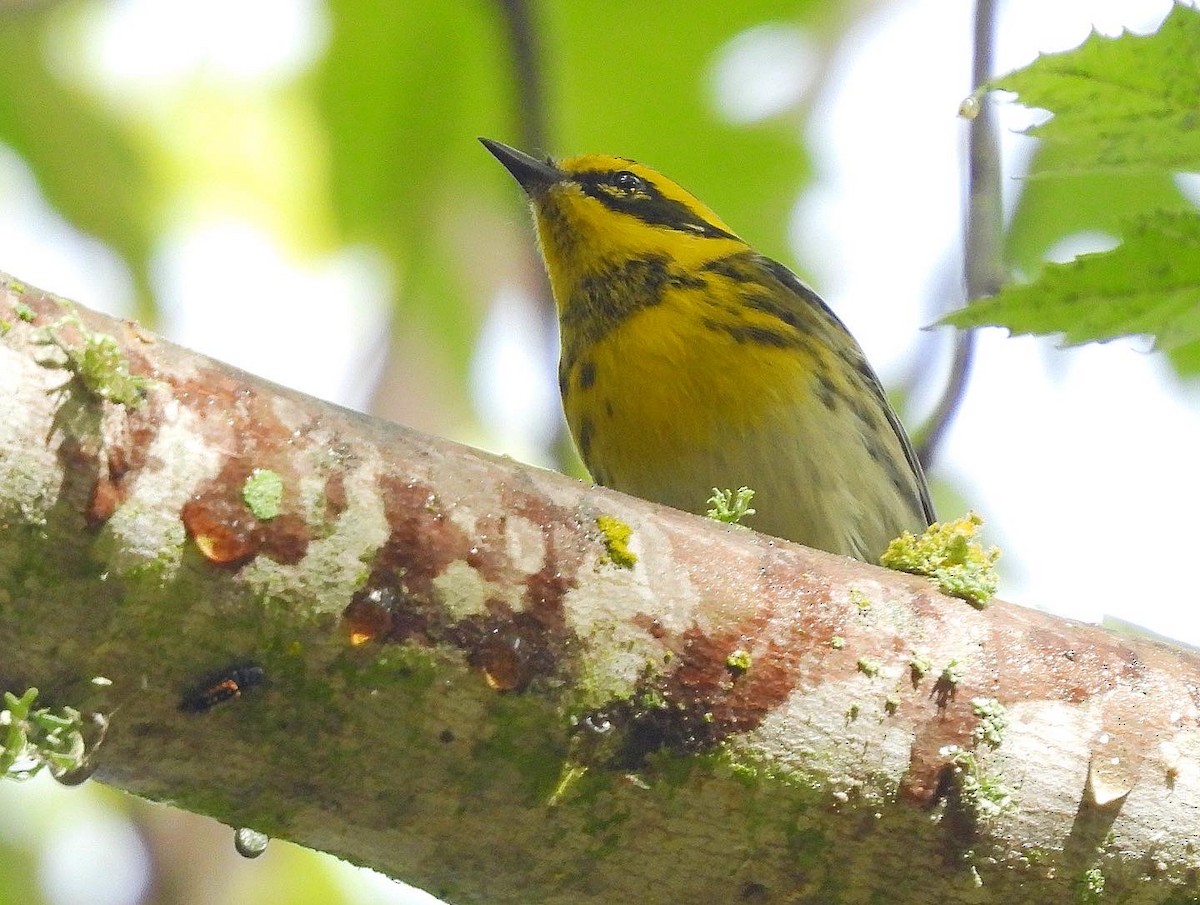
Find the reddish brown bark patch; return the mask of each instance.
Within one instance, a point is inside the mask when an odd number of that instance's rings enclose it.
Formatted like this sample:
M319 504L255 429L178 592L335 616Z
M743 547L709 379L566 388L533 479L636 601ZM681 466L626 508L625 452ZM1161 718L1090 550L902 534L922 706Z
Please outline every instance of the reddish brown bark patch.
M253 463L239 456L227 461L219 474L195 493L181 509L180 517L189 535L205 558L216 565L238 566L260 553L284 564L295 564L304 557L310 537L309 528L302 517L294 512L284 512L268 520L259 520L252 514L242 495L246 480L255 469L261 467L257 458ZM284 504L296 496L293 481L290 493L285 481Z
M491 689L518 693L540 678L570 674L573 665L574 633L567 628L563 612L563 596L578 583L576 577L585 559L577 525L569 512L542 504L536 522L546 549L541 569L533 573L519 572L508 553L509 516L478 516L470 533L448 516L447 505L422 482L389 474L380 480L380 491L389 527L389 537L375 555L367 582L354 595L343 616L352 644L414 642L427 645L448 644L464 652L468 663L479 671ZM486 602L487 613L451 618L433 582L452 562L465 562L485 580L506 584L524 581L523 609L517 610L496 597ZM499 488L497 509L523 514L531 504L524 495Z
M151 448L161 428L163 414L162 401L152 387L141 405L135 408L110 404L102 432L104 455L98 463L100 468L86 514L89 527L95 528L104 524L126 500L137 477L146 469L161 466L151 455ZM136 369L131 364L131 373L147 373L151 369L146 365Z
M300 510L298 467L312 445L307 430L293 430L277 418L271 402L232 376L212 368L176 385L177 398L197 416L199 427L209 444L227 455L217 475L199 487L180 512L181 519L200 552L213 564L237 567L260 553L286 565L299 562L305 554L312 534ZM284 487L279 516L257 519L242 496L247 479L256 469L268 469L278 474Z
M594 734L599 726L612 735L593 753L601 765L622 769L640 769L650 755L663 750L679 754L695 754L711 750L732 735L753 731L793 692L804 677L799 665L805 649L788 638L762 640L761 621L755 618L742 625L724 626L709 633L694 625L677 636L665 635L663 639L671 653L663 674L648 672L628 699L619 700L586 715L577 722L583 735Z
M121 487L109 477L101 476L96 479L85 516L89 528L94 528L100 526L112 516L122 499Z

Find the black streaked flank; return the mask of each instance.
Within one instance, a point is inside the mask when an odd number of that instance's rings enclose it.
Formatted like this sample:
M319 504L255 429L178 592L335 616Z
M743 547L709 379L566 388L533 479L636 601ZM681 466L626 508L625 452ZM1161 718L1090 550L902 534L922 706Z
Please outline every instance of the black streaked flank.
M814 372L815 395L829 411L834 411L837 405L837 401L838 393L833 383L826 374L818 370Z
M585 193L599 201L611 210L632 216L647 224L710 238L738 239L734 235L708 222L682 202L665 197L650 180L637 176L637 187L628 186L619 182L616 177L627 175L626 171L594 170L576 173L572 177Z
M785 266L771 259L756 255L760 262L772 275L777 280L805 301L821 309L846 335L850 335L845 326L818 294Z
M737 283L762 283L762 268L753 266L758 256L750 251L744 251L714 259L704 264L702 269L726 278Z
M711 318L703 318L702 323L708 329L726 334L739 343L750 343L778 348L800 348L805 345L804 341L792 331L786 332L763 326L721 321Z
M594 432L594 425L590 417L585 416L582 420L579 432L578 439L579 450L581 455L586 461L590 453L591 445Z
M893 460L887 460L887 469L892 485L902 497L909 498L912 491L912 473L906 474L900 471Z
M797 330L803 330L805 326L805 320L800 309L795 306L786 306L768 294L748 294L741 299L746 306L752 309L769 315Z
M586 360L582 364L580 368L578 384L581 390L588 390L594 385L596 377L596 367L594 362L590 360Z

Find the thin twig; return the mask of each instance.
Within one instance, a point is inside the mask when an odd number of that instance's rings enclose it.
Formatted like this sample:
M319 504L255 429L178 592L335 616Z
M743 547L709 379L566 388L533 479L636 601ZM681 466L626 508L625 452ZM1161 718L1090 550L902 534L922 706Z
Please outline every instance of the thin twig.
M964 276L968 302L995 293L1001 282L1002 203L1001 199L999 143L990 99L985 95L980 98L980 110L969 124L969 187L964 244ZM950 374L945 390L927 424L918 452L922 464L928 468L962 403L974 359L975 335L970 329L957 334ZM976 90L990 78L993 62L996 0L976 0L974 19L974 44L972 90Z
M500 0L499 6L503 16L512 57L513 73L516 86L519 147L530 153L538 154L545 151L546 130L546 115L538 38L529 2L525 0Z

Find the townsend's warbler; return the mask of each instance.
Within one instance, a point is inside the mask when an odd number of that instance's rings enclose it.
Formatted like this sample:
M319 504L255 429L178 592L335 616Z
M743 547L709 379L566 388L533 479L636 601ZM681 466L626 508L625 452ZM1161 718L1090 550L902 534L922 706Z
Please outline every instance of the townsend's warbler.
M699 200L659 173L625 158L595 155L542 161L500 143L482 140L528 193L559 317L561 334L560 385L567 421L584 462L598 483L685 510L704 513L713 488L752 487L756 512L749 525L768 534L875 562L891 539L906 530L919 533L935 518L922 470L905 432L857 343L820 297L785 267L756 253Z

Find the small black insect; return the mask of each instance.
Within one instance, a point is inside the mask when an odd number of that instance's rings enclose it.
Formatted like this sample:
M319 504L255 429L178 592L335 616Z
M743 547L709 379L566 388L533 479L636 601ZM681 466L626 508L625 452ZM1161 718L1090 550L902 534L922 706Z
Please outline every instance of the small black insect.
M179 705L181 711L191 713L203 713L221 703L239 698L248 690L265 684L266 678L263 668L257 664L250 663L236 665L212 674L185 693Z

